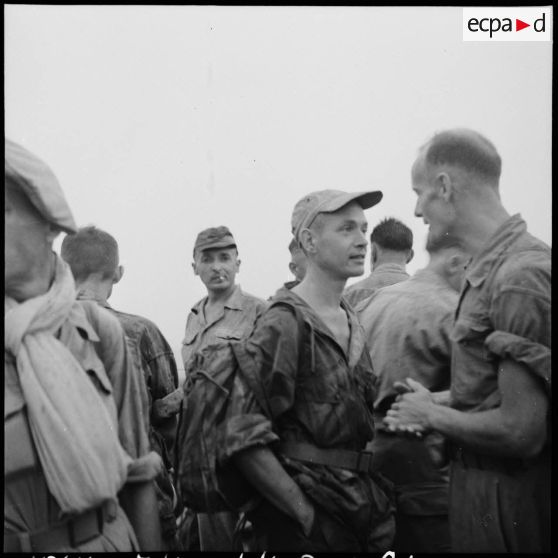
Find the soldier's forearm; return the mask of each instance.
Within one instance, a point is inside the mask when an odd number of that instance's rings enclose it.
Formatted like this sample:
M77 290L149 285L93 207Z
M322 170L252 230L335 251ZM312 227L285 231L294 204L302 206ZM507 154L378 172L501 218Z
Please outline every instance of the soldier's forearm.
M271 450L266 447L254 447L239 453L233 458L236 464L250 482L263 496L284 513L300 523L307 534L310 530L314 516L314 509L311 503L296 483L285 470Z
M155 551L164 550L161 535L160 521L154 485L152 480L147 482L133 483L129 483L125 485L119 494L119 501L127 516L135 532L139 545L141 551Z

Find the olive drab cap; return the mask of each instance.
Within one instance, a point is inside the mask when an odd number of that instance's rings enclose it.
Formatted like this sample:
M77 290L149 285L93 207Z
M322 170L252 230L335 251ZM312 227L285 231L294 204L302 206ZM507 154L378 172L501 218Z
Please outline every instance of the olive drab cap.
M308 194L298 201L293 210L291 222L293 235L296 240L299 240L300 231L309 227L319 213L332 213L340 209L349 203L355 201L359 203L363 209L367 209L379 203L383 196L381 191L356 192L350 193L336 190L323 190L313 192Z
M219 226L206 229L200 232L197 237L194 248L194 254L198 251L216 248L236 247L236 243L229 229L225 226Z
M77 229L72 213L57 179L50 168L36 156L21 146L5 138L5 178L9 178L11 182L21 190L46 221L54 225L58 228L68 233L74 233Z

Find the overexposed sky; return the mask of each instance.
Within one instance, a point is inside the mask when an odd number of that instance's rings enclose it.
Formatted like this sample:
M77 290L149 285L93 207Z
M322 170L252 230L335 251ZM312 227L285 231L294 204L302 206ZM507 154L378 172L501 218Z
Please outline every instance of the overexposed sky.
M327 188L350 190L381 189L384 201L366 212L370 229L382 218L393 215L408 224L415 234L415 258L408 267L412 273L426 264L426 226L413 215L415 200L410 184L410 170L418 148L436 131L455 126L473 127L493 141L503 158L502 199L509 212L520 212L534 235L551 244L551 82L552 48L551 42L462 42L462 8L432 7L55 6L5 5L5 134L47 161L60 180L79 226L94 224L116 236L126 273L110 299L114 307L155 320L179 357L186 317L191 307L206 291L190 267L196 233L209 226L228 225L237 240L242 263L238 281L243 289L265 299L291 277L288 270L291 210L297 200L309 191Z

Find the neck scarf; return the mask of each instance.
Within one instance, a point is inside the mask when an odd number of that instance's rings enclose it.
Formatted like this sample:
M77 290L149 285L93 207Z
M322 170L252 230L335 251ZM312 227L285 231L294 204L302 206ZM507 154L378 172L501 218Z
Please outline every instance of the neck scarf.
M126 480L127 469L132 460L120 445L117 433L117 426L111 418L107 405L84 370L68 349L54 335L66 320L75 301L75 287L69 266L57 256L54 282L48 292L20 303L9 297L5 297L5 348L15 356L18 375L27 408L31 432L50 492L58 503L63 513L78 513L99 505L105 500L114 498Z

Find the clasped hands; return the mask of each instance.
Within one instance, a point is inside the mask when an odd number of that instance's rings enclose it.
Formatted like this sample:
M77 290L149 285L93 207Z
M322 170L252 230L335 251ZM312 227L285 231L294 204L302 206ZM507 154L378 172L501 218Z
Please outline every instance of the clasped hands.
M413 436L421 439L431 428L429 421L429 410L435 402L432 393L419 382L408 377L405 382L398 381L394 383L394 387L398 393L395 401L391 406L383 420L383 423L387 431L393 433Z

